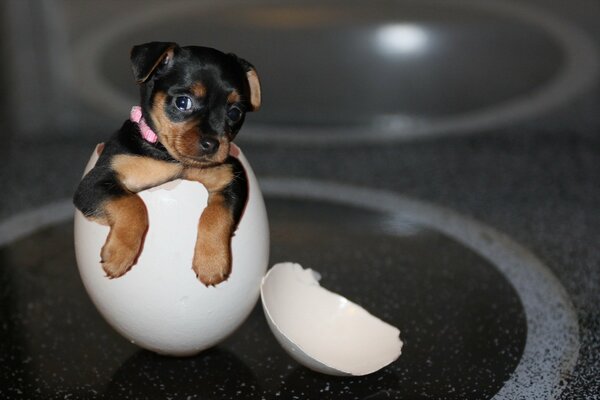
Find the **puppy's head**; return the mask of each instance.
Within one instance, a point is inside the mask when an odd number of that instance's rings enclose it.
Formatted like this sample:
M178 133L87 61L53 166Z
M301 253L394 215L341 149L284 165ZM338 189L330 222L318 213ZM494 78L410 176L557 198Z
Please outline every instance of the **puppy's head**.
M200 167L218 164L224 161L228 156L230 143L235 137L243 124L246 112L255 111L260 107L261 99L259 79L253 66L246 61L232 54L226 54L212 48L192 46L180 47L176 43L152 42L132 47L131 54L133 74L141 89L141 106L148 123L158 136L160 142L175 159L187 165Z

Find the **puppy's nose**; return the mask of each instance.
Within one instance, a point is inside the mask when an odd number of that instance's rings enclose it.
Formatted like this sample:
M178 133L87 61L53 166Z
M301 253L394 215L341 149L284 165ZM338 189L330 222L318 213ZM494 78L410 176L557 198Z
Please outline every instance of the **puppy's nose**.
M200 141L200 147L202 151L206 154L212 154L216 152L219 146L219 144L218 140L211 138L202 138Z

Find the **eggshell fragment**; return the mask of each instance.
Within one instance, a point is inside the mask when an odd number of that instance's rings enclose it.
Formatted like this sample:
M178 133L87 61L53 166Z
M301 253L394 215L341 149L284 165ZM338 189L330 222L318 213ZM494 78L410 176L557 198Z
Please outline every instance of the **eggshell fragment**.
M182 356L195 354L218 343L230 334L245 320L258 300L260 284L267 267L269 251L269 231L265 206L258 183L244 155L240 152L238 156L248 175L249 197L243 216L232 240L232 271L228 280L213 287L206 287L197 278L191 267L199 217L206 205L208 193L200 183L178 180L138 193L146 205L149 217L149 227L142 251L136 264L124 276L114 279L107 278L100 263L100 251L108 233L108 227L86 219L78 210L75 214L75 245L78 268L85 287L91 299L107 322L126 338L144 348L163 354ZM90 169L96 162L97 154L93 154L86 169Z
M262 305L269 325L275 336L284 349L297 361L308 368L322 373L334 375L367 375L384 367L397 359L401 355L402 342L399 337L400 331L395 327L375 317L359 306L345 298L324 288L319 285L320 275L311 269L303 269L299 264L289 263L280 263L272 267L262 281L261 290Z

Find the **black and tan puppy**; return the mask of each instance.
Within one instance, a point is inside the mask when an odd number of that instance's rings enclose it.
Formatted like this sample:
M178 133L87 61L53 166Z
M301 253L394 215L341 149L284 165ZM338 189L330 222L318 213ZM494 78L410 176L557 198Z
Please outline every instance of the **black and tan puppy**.
M177 178L201 182L209 193L208 203L200 218L192 266L201 282L207 285L215 285L227 279L231 271L231 238L241 217L248 195L246 175L241 163L230 154L230 144L242 126L246 112L258 110L261 100L259 79L252 65L236 56L205 47L179 47L176 43L153 42L133 47L131 54L132 70L141 90L141 105L132 112L132 117L106 143L95 166L82 180L74 196L74 204L88 218L109 226L110 232L101 251L101 263L108 277L113 278L123 275L134 265L141 250L149 222L145 205L136 193Z

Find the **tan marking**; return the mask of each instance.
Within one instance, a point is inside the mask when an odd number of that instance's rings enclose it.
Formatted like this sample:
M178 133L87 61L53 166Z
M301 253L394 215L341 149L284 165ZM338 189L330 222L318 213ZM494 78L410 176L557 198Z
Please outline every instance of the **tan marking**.
M217 192L222 190L231 183L234 177L232 167L228 164L223 164L214 167L206 168L186 168L183 172L182 177L187 180L197 181L203 184L209 192Z
M171 142L172 138L175 134L173 126L182 125L180 124L174 124L166 115L164 111L167 94L163 92L159 92L155 95L150 116L156 128L157 133L162 144L164 145L171 155L177 158L177 152L175 152Z
M96 215L86 216L87 219L93 222L103 225L108 226L108 221L105 215L103 214L99 215Z
M221 193L212 193L209 197L207 206L203 212L200 218L193 262L193 268L201 282L208 286L217 284L227 279L231 271L231 239L233 231L234 222L231 213L225 203L225 199Z
M164 111L165 107L166 95L164 92L160 92L155 95L154 103L152 108L151 117L160 140L170 154L176 159L187 166L200 167L204 167L224 162L228 155L229 149L229 142L225 139L221 140L219 150L214 154L209 157L201 157L201 153L199 143L202 133L198 130L197 121L192 120L176 123L170 120Z
M107 221L110 227L110 231L101 252L101 260L103 268L109 278L115 278L123 275L134 265L141 250L144 237L148 227L148 220L146 207L141 199L136 195L133 194L107 201L104 205L104 209Z
M194 96L199 97L205 97L206 93L206 87L200 82L195 82L191 87L191 91Z
M256 111L260 108L261 102L261 88L259 79L257 74L255 70L252 69L247 72L247 78L249 85L251 95L250 98L250 102L252 107L252 111Z
M222 163L226 160L229 155L230 147L230 142L228 139L224 138L219 138L219 148L215 154L211 157L211 160L213 160L213 163Z
M237 103L241 101L241 96L237 91L232 91L228 96L227 101L230 105L231 104Z
M112 168L116 173L121 183L130 191L136 193L144 189L156 186L174 179L178 177L181 173L183 168L181 164L157 160L148 157L127 155L116 155L112 161Z

